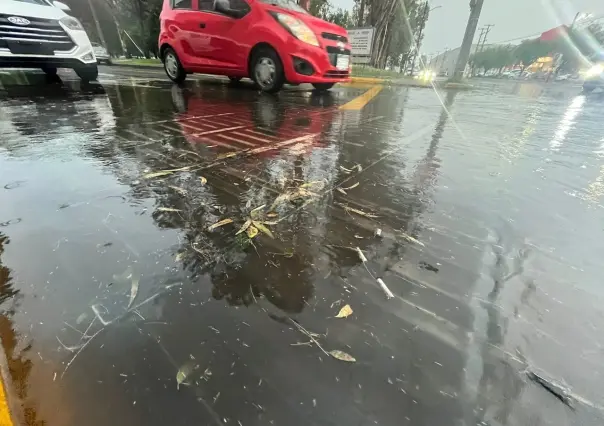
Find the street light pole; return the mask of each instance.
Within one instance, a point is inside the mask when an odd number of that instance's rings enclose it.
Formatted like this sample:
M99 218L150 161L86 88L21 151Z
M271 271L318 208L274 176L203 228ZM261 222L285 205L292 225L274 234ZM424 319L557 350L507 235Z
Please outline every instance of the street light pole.
M437 6L430 9L429 4L426 0L424 7L424 13L422 14L422 18L421 23L415 45L414 53L412 62L411 67L411 76L414 70L416 61L418 56L422 41L422 37L427 21L430 12L434 10L443 7L441 6Z
M451 80L454 81L461 81L470 56L472 44L474 39L484 0L470 0L470 14L459 55L455 68L454 74Z

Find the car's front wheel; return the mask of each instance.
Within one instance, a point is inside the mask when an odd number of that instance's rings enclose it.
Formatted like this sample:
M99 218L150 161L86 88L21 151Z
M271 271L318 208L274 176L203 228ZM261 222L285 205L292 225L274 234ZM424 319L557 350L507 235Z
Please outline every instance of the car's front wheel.
M285 82L285 76L282 63L276 51L269 47L264 47L255 52L251 65L251 75L254 81L262 91L270 93L275 93L279 91Z
M98 76L98 68L96 64L91 65L79 68L75 68L74 70L78 76L82 81L86 83L92 81L97 80Z
M313 87L318 91L327 91L331 89L335 84L336 83L312 83Z
M186 78L186 72L183 67L175 51L171 48L166 48L163 56L164 68L169 78L176 83L182 83Z

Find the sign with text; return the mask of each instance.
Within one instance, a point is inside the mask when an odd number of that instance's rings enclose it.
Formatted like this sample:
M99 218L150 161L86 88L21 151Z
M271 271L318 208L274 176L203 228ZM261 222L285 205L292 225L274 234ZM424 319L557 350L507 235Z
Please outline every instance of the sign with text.
M371 55L373 36L374 32L374 28L368 27L370 28L362 28L348 29L349 40L351 45L352 55L355 56L369 56Z

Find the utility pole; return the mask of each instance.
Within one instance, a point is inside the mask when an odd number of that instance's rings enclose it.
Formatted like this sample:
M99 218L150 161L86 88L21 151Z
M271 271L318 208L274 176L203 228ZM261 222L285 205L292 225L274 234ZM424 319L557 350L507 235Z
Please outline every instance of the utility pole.
M480 52L482 52L484 49L485 44L487 40L489 34L494 24L489 24L484 27L483 28L484 32L484 37L482 41L482 44L480 48Z
M107 45L104 38L100 23L96 14L96 12L91 0L88 0L89 6L90 7L92 16L96 26L100 41L104 48L107 49Z
M478 23L483 6L484 0L470 0L470 14L457 62L455 68L454 74L451 80L454 81L459 81L463 78L465 69L467 65L469 58Z

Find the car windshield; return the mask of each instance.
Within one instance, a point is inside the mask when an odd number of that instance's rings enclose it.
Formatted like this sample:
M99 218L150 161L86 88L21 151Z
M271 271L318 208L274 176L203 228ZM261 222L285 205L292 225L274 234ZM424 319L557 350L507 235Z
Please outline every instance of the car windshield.
M307 14L309 13L295 2L291 0L260 0L264 3L265 3L280 7L290 10Z
M51 5L47 2L43 0L15 0L21 2L33 4L46 6L50 6Z

